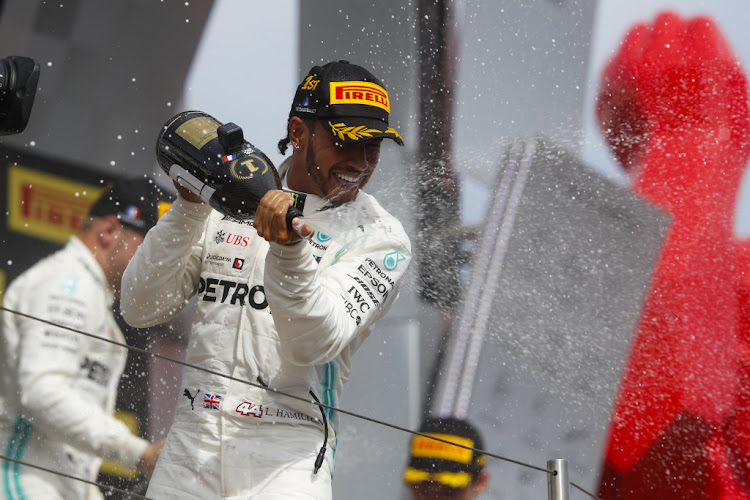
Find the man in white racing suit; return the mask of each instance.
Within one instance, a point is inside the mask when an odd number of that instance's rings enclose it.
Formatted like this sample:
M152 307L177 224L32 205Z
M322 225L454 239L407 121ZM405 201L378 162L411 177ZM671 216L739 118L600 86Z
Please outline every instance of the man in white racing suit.
M5 294L0 335L0 442L3 454L9 458L88 481L95 481L102 458L150 476L163 443L152 444L132 434L126 425L113 416L119 381L125 367L127 350L104 340L126 343L112 312L113 302L119 295L121 275L147 230L156 223L160 203L167 205L167 197L146 178L116 183L93 204L81 228L62 249L40 261L13 280ZM90 500L104 497L96 486L7 460L0 462L0 500L42 499ZM101 340L78 334L71 329L98 336Z
M221 214L178 186L181 196L148 236L127 269L123 279L123 317L133 326L157 325L178 313L192 297L198 296L185 361L202 369L186 367L172 427L146 494L157 499L286 498L331 499L331 482L337 438L337 406L351 368L351 357L394 302L411 257L410 242L400 223L361 189L376 167L383 137L404 144L396 131L388 127L389 108L385 88L367 69L342 61L314 67L297 90L288 122L288 136L278 144L283 154L290 142L294 153L279 169L286 186L304 198L303 217L295 219L295 233L286 229L285 214L294 201L289 192L272 190L263 197L252 223ZM342 107L336 104L336 88L348 86L365 90ZM359 133L339 135L336 130L360 126Z

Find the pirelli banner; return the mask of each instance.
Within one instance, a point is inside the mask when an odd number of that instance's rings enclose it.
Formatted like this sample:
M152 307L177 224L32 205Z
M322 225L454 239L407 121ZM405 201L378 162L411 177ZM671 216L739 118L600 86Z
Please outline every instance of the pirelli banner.
M7 166L8 190L7 218L9 230L55 243L63 243L78 229L92 202L101 194L102 188L83 182L69 179L58 175L41 172L23 165L16 164Z
M26 150L21 151L0 147L0 176L2 183L0 194L4 208L0 270L0 291L4 292L5 288L10 281L38 260L59 248L77 231L84 219L90 206L114 177L90 169L54 158L41 156Z

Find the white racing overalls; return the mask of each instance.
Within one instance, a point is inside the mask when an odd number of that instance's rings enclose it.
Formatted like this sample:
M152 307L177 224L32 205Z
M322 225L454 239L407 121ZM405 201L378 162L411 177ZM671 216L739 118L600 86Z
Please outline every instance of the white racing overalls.
M4 307L51 323L44 323L3 310L0 334L0 450L7 457L95 482L102 457L133 469L147 445L146 441L133 435L126 426L112 415L116 399L118 384L126 363L127 349L54 326L62 325L121 343L125 340L112 314L113 296L103 271L91 253L78 238L72 237L64 248L37 263L14 280L4 295ZM94 486L8 461L0 461L0 498L7 500L38 499L67 499L74 500L102 498L100 491Z
M400 223L367 194L360 192L354 202L333 209L320 197L308 195L303 212L317 231L310 240L287 246L268 243L257 235L250 221L234 220L204 205L179 199L149 233L125 272L121 304L123 316L132 326L148 326L164 322L179 312L196 295L196 304L185 362L215 373L185 367L174 420L146 495L156 498L250 498L262 492L261 498L330 498L338 419L335 410L325 408L325 423L315 400L335 408L339 403L343 385L350 373L352 355L370 333L372 326L392 306L411 258L410 242ZM314 466L328 428L327 450L320 471L313 475Z

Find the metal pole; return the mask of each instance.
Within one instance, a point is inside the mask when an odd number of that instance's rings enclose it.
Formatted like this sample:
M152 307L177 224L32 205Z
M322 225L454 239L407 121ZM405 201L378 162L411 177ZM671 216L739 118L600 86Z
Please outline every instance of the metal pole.
M549 500L569 500L570 497L569 492L568 469L567 460L563 459L555 459L547 461L547 469L554 472L548 474L548 496Z

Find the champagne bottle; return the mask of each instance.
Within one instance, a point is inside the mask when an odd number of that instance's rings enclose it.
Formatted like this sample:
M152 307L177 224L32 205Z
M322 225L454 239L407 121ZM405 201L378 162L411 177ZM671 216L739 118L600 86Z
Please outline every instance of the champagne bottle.
M156 153L159 166L176 182L223 214L240 219L252 219L261 199L269 190L282 189L282 184L278 172L269 158L260 150L245 140L241 128L232 122L223 125L210 115L200 111L185 111L176 115L165 124L157 140ZM287 212L287 224L290 229L293 218L302 216L301 211L295 205Z

